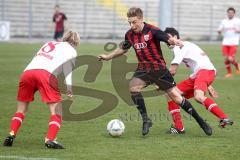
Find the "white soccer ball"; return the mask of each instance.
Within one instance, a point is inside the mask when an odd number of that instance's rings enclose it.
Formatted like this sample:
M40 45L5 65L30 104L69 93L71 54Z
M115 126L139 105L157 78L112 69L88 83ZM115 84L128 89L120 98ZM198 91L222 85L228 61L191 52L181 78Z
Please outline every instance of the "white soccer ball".
M125 126L124 124L121 120L115 119L111 120L107 125L107 131L109 134L110 135L114 137L118 137L122 135L124 132Z

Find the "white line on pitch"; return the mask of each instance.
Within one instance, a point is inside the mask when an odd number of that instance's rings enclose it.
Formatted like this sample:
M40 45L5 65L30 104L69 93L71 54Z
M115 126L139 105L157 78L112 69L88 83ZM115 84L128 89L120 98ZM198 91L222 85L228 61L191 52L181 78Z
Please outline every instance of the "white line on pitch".
M55 158L48 158L34 157L30 157L16 156L1 156L0 154L0 159L9 159L24 160L59 160Z

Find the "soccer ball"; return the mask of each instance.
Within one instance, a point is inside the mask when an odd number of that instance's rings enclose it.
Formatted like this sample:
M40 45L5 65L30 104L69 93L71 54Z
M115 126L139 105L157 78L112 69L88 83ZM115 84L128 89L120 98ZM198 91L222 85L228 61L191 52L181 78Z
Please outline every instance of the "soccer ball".
M124 124L121 120L115 119L111 120L107 125L107 131L109 134L110 135L114 137L118 137L122 135L124 132L125 126Z

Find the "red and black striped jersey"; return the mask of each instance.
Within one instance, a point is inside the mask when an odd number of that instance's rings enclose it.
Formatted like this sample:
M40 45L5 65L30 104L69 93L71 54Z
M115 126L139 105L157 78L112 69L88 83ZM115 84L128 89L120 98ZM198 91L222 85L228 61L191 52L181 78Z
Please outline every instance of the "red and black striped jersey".
M132 45L136 53L136 55L138 59L138 70L145 70L148 72L151 70L155 70L166 69L166 64L162 54L161 46L160 45L160 41L167 43L169 38L167 34L160 30L159 28L149 24L145 23L144 22L144 27L141 33L136 33L130 29L126 32L125 37L125 42L127 42L128 46L126 49L130 48Z

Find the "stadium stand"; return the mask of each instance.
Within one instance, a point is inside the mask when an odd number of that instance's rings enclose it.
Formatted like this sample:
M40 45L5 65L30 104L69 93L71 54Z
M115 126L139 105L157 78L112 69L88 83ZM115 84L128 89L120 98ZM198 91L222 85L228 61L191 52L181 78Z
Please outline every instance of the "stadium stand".
M26 37L47 38L52 37L54 31L49 28L52 21L53 8L56 3L60 4L61 8L67 15L69 27L79 31L82 37L86 39L119 38L123 38L125 32L128 28L128 24L125 20L125 15L128 7L135 6L141 7L144 11L145 16L148 21L156 25L159 25L160 12L159 10L160 0L144 0L140 1L136 0L84 0L80 1L74 0L70 0L66 1L62 0L43 0L39 1L29 0L0 0L0 9L1 21L11 21L11 37ZM191 0L172 0L172 26L177 28L185 39L200 40L215 40L217 36L216 29L221 20L226 16L225 10L230 6L234 6L237 10L237 16L240 12L240 4L238 0L227 1L225 0L196 0L193 4Z

